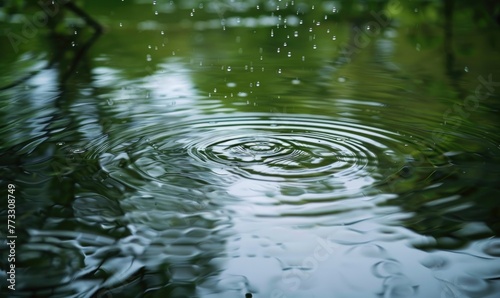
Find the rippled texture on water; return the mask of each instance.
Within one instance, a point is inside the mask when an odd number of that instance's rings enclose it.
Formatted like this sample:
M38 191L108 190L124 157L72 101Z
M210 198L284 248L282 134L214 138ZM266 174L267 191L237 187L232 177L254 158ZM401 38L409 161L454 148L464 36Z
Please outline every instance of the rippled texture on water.
M16 187L16 292L8 291L9 246L1 244L0 292L18 297L243 297L250 292L256 297L497 297L500 292L500 206L498 202L500 171L499 105L498 6L494 1L467 2L448 0L433 2L369 1L137 1L77 3L107 28L96 40L83 20L64 8L45 25L32 20L41 7L28 3L21 11L17 1L6 1L0 5L1 72L0 99L0 183L6 191L10 183ZM34 21L36 32L28 36L25 20ZM4 204L0 216L6 224L10 207Z

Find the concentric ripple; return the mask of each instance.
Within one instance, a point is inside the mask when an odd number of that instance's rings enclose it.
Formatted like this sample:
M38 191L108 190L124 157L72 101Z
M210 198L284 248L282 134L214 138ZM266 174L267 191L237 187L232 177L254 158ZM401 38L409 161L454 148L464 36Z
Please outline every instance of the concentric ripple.
M241 117L223 117L184 122L171 129L171 133L157 135L151 141L158 145L157 149L168 155L178 150L179 145L196 161L210 169L226 171L246 178L271 181L294 180L306 181L319 179L323 177L334 177L346 180L369 177L377 170L381 163L393 164L404 160L394 152L392 146L399 143L395 133L354 123L336 121L326 117L310 116L291 116L275 118L260 114L255 114L250 116Z

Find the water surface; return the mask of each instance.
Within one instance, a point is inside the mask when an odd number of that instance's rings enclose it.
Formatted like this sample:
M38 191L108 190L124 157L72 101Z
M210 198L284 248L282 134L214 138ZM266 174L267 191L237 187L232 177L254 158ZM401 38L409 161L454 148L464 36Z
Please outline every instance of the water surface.
M494 14L488 14L488 1L467 5L461 1L411 3L376 1L360 5L329 1L225 1L142 1L99 4L90 0L83 8L105 26L105 34L92 37L93 29L66 10L53 30L39 26L36 34L17 47L10 45L8 31L3 31L2 42L1 139L0 172L2 185L16 184L17 282L13 297L242 297L249 292L256 297L496 297L500 291L500 260L499 217L500 139L498 135L499 84L498 27ZM2 8L1 25L23 36L23 18L29 18L41 8L29 5L23 13ZM2 270L2 292L6 291L6 273ZM1 262L8 265L5 251Z

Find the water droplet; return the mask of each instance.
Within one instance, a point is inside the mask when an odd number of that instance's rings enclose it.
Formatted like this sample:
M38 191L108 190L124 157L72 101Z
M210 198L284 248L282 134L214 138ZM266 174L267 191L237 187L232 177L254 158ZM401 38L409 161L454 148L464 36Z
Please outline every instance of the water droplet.
M227 69L228 72L232 71L231 70L231 66L228 66Z
M292 84L296 85L300 84L300 80L298 79L293 79L292 82Z
M260 82L258 80L256 83L256 87L259 87L260 86Z
M317 44L313 45L313 49L316 50L317 49L317 45L315 45Z
M215 87L213 92L216 93L217 91L217 89Z
M70 151L74 154L81 154L86 152L87 151L83 148L75 148Z
M469 70L467 66L464 68L465 73L466 72L469 72Z
M338 82L343 83L346 81L346 78L342 77L339 77L338 80Z

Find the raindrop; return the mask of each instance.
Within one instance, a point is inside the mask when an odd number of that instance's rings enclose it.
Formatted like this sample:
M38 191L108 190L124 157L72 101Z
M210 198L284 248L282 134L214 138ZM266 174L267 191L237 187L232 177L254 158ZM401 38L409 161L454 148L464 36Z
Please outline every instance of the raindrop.
M282 70L280 69L278 69L278 74L281 74Z
M228 72L232 71L231 70L231 66L228 66L227 69Z
M277 53L280 53L280 48L277 48Z
M119 23L119 27L122 27L123 26L121 22Z
M155 11L154 14L157 15L158 15L158 11Z
M274 32L272 28L271 31L271 37L274 37Z
M162 36L163 34L164 36L164 31L163 30L160 32Z
M260 82L258 80L256 83L256 87L259 87L260 86Z
M151 56L149 53L146 57L146 59L148 62L152 60Z
M339 82L343 83L347 80L343 77L339 77L338 79L338 83Z
M288 52L288 55L286 56L291 57L291 52Z
M469 72L469 70L467 66L464 68L465 73L466 72Z
M87 151L83 148L74 148L76 149L72 149L71 152L75 154L81 154Z
M296 85L300 84L300 80L298 79L293 79L292 82L293 85Z
M317 49L317 45L315 43L313 46L314 51L315 50Z
M336 40L336 36L334 36L333 35L332 40Z
M294 33L294 37L298 37L299 33L298 35L298 31L295 31Z

